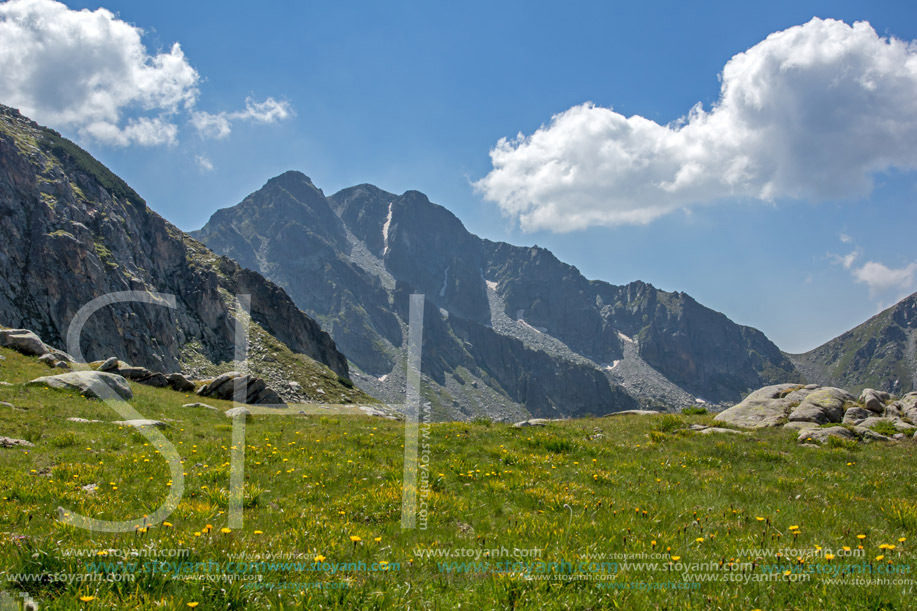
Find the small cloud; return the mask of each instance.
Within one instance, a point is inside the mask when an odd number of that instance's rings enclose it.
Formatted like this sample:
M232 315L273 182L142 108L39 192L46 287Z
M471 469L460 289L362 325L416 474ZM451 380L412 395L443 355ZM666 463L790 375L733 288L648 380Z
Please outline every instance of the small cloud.
M249 120L264 123L271 123L288 118L292 114L292 110L288 102L284 101L278 101L269 96L264 102L255 102L250 96L246 100L246 110L241 113L236 113L233 118Z
M829 256L834 262L842 265L845 269L849 270L862 252L860 248L855 248L853 251L845 255L831 254Z
M214 139L223 139L229 136L231 132L231 124L229 120L221 114L212 114L205 111L193 112L190 122L201 136Z
M915 273L917 273L917 261L900 268L891 268L879 262L870 261L853 271L853 275L857 282L866 284L869 288L871 297L876 297L886 293L893 292L901 298L914 291L915 285Z
M209 172L214 170L214 166L210 159L203 155L198 155L194 158L197 164L201 171L205 172Z
M845 270L850 270L853 265L862 253L862 251L859 247L855 246L852 252L845 255L841 255L833 253L829 253L828 256L834 263L842 265ZM853 244L853 238L845 233L841 233L839 236L840 241L845 244Z
M224 139L230 135L233 121L248 121L265 124L273 123L290 117L293 113L292 109L289 103L285 101L278 101L271 97L261 102L257 102L249 96L246 100L245 110L233 112L223 112L214 114L203 111L192 113L191 123L202 137L216 139Z
M860 265L856 265L857 260L861 257L863 250L855 244L853 251L845 255L831 254L827 255L835 264L839 264L850 273L855 282L867 285L870 298L882 309L898 301L913 292L917 286L914 281L917 277L917 261L899 268L892 268L880 262L874 261L868 261ZM853 240L848 234L840 234L839 239L844 243L853 245Z

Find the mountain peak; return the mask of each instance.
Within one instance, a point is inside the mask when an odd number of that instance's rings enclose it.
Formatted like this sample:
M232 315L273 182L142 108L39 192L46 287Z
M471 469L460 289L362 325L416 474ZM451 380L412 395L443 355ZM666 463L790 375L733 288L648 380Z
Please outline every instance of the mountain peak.
M270 179L266 182L265 187L272 186L279 186L286 189L293 188L301 188L305 186L320 192L322 191L312 182L311 178L302 172L297 170L288 170Z

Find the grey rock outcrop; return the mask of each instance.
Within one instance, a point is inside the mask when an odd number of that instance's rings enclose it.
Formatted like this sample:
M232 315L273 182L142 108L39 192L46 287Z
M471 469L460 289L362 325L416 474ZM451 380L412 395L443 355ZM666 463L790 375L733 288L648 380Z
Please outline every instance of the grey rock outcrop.
M713 420L747 428L759 428L780 426L786 423L791 410L802 402L809 391L796 384L780 384L761 388L748 395L742 402L718 414Z
M134 382L158 388L170 387L174 390L184 392L194 391L195 387L193 383L180 373L165 374L152 371L146 368L133 366L114 357L110 357L99 365L97 371L111 373L122 376Z
M133 394L128 383L123 377L109 373L94 371L78 371L58 375L41 377L31 381L27 385L34 385L45 386L58 389L67 389L76 390L87 397L104 399L109 398L128 400L133 399Z
M857 437L854 433L843 427L838 426L827 428L808 428L799 431L797 438L798 443L816 443L823 444L827 442L830 437L834 437L847 440L855 441Z
M917 427L904 421L901 418L888 416L882 417L874 415L856 424L859 426L867 429L871 429L878 425L885 424L893 426L899 431L904 432L913 430Z
M195 385L181 373L171 373L166 376L169 386L174 390L180 392L191 392L195 390Z
M884 412L886 402L890 400L890 393L867 388L863 390L858 400L863 403L865 408L866 409L875 413L880 414Z
M875 416L875 413L860 407L852 407L845 412L843 420L845 424L857 425L866 420Z
M130 366L126 363L123 363L115 357L110 357L100 364L97 370L103 372L108 372L116 370L122 367L126 367Z
M888 437L872 429L881 425L886 432L889 424L906 436L917 430L917 423L906 414L917 415L917 393L911 393L892 403L892 397L876 391L863 391L857 403L851 394L841 388L784 384L766 387L752 393L741 403L718 414L714 420L728 423L745 428L782 427L798 430L797 437L800 443L812 442L822 444L832 437L863 441L892 441ZM881 409L877 411L875 401L881 402ZM864 407L865 402L871 402L871 410ZM823 426L841 423L845 426Z
M283 405L284 401L276 392L268 387L264 380L236 372L229 372L221 375L197 391L198 396L209 397L229 401L236 401L236 387L240 388L239 402L254 405Z
M51 361L51 367L59 361L72 362L73 358L69 355L46 344L42 340L35 332L27 329L0 329L0 346L8 347L28 356L37 356L46 361Z
M0 106L0 323L34 330L36 337L5 331L2 340L38 356L44 349L38 336L51 346L63 347L68 326L78 310L99 296L122 291L157 292L176 296L176 308L131 301L100 309L88 319L81 336L81 352L89 362L116 354L152 371L184 371L183 363L219 364L233 359L236 316L227 295L251 294L251 319L258 327L302 358L302 367L311 366L315 375L325 375L325 366L344 379L350 375L347 362L327 333L297 307L281 288L225 257L218 256L157 215L133 189L78 146L5 106ZM261 362L253 359L253 372Z
M164 388L169 386L169 382L164 374L158 372L154 372L142 367L126 367L110 371L122 376L132 381L142 384L158 388Z
M892 441L890 437L883 435L868 428L860 426L853 427L853 429L858 436L865 441Z
M899 400L895 402L898 410L902 417L909 419L912 423L917 424L917 392L912 392L907 394Z
M789 421L802 421L820 424L839 423L843 420L845 404L854 400L853 396L842 389L828 387L815 390L804 391L807 393L798 406L792 409L788 417Z

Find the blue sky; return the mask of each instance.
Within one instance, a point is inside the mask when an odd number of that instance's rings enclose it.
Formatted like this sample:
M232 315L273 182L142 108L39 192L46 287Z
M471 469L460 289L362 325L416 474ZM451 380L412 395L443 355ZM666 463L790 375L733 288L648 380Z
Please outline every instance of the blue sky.
M217 208L233 205L273 176L290 168L304 171L327 193L365 181L397 193L416 188L454 212L471 231L490 239L545 246L589 276L619 284L640 279L667 290L684 291L736 321L760 328L785 351L808 350L852 327L917 288L915 144L917 106L906 93L917 79L915 51L903 45L874 66L874 51L889 48L883 37L917 40L917 6L910 2L640 3L597 2L333 3L295 2L67 2L65 7L46 0L10 0L0 4L0 100L19 107L79 142L144 195L150 206L184 230L198 229ZM817 53L838 37L849 52L840 59L875 79L869 97L839 87L837 99L823 94L839 66ZM745 102L756 75L765 77L764 101L793 113L764 117L765 132L746 134L748 106L721 97L721 83L733 84ZM750 61L815 57L795 81L757 63L723 74L729 60L744 51ZM661 183L671 167L683 167L686 156L692 160L688 186L645 191L647 181ZM74 78L72 61L101 91L74 93L58 86ZM733 181L725 168L749 151L748 164ZM670 128L700 102L706 114ZM511 139L503 158L489 156L501 138ZM796 26L796 32L760 45L768 36ZM853 30L854 21L867 21L875 33ZM557 176L543 175L548 166L566 168ZM75 13L104 7L114 15ZM812 17L844 21L836 27ZM786 141L785 154L771 146Z

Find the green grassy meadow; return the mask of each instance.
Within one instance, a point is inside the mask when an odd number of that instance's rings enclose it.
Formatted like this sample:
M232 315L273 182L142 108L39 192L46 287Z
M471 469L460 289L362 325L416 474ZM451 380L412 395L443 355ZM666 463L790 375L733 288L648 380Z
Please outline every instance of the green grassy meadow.
M254 415L245 427L244 527L228 529L232 421L219 411L180 407L197 397L133 384L134 406L144 417L168 421L164 434L183 458L185 496L165 523L150 525L142 520L166 499L171 483L168 466L155 445L137 431L109 423L121 419L107 404L68 392L20 385L50 371L44 364L0 348L0 400L16 407L0 406L0 435L34 442L34 447L0 448L0 587L19 608L26 591L42 609L744 609L916 609L917 499L913 438L892 444L842 445L819 448L797 445L794 431L765 430L746 435L700 435L685 427L713 422L709 414L584 419L518 429L497 422L439 423L421 427L421 452L430 487L420 490L428 512L415 529L401 529L404 423L329 408L285 415ZM105 520L137 519L137 529L126 533L89 532L58 521L58 507ZM68 417L107 421L75 424ZM206 400L222 411L232 404ZM799 551L776 558L777 550Z

